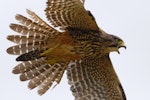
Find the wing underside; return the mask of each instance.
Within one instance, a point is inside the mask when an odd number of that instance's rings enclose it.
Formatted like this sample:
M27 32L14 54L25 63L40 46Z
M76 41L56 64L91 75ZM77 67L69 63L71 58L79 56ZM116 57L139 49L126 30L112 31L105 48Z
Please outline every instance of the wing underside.
M89 59L88 62L84 61L78 62L77 61L71 64L67 70L67 74L69 82L69 83L71 86L71 90L75 98L75 100L126 100L126 98L122 87L113 69L108 67L113 67L111 66L113 65L109 66L108 65L107 63L105 67L103 70L102 64L98 66L95 62L99 62L97 61L99 60L93 60L94 61L93 63L91 59L90 61ZM87 63L89 63L88 65L87 67ZM106 62L101 61L104 63ZM108 62L109 63L111 64L111 62ZM95 65L96 64L96 66L92 66ZM109 61L109 59L107 60ZM107 68L109 69L106 69Z
M85 9L82 3L84 3L84 0L55 0L48 0L47 5L47 7L45 11L46 11L46 15L51 24L55 26L55 27L59 27L63 29L65 29L67 27L73 27L82 29L91 30L99 30L99 29L95 21L88 13Z

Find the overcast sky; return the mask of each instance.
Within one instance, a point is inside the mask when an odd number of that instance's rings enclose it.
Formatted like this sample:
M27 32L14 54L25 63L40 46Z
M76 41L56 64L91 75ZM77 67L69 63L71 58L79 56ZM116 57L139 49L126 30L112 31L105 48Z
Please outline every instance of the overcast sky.
M99 26L107 32L118 36L122 38L125 42L127 46L127 50L120 49L121 54L119 55L116 53L111 53L111 58L115 69L118 75L126 93L128 100L150 100L150 0L86 0L85 7L93 13ZM9 29L9 24L15 22L14 16L19 13L20 14L27 15L25 11L27 8L37 13L42 19L46 20L45 13L44 15L44 10L46 6L46 0L1 0L0 7L0 65L1 63L0 72L0 99L3 100L62 100L74 100L72 95L67 82L66 72L60 84L54 89L49 91L45 94L43 96L39 96L36 91L38 89L30 90L27 87L27 82L19 82L19 75L13 75L11 71L12 71L13 67L19 63L15 61L16 56L9 55L6 53L6 49L14 44L6 40L7 35L16 33Z

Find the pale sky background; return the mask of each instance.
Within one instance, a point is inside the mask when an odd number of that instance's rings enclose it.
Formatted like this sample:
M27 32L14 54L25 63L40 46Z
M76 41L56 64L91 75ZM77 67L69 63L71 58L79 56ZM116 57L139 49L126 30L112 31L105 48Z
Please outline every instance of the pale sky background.
M120 50L121 54L119 55L116 53L111 53L111 58L115 69L118 75L126 93L128 100L150 100L150 0L86 0L85 7L93 13L99 26L107 32L121 37L125 42L127 46L127 50L122 49ZM27 8L35 12L43 19L47 21L44 10L46 6L46 0L1 0L0 5L0 65L1 63L0 72L0 99L3 100L62 100L74 100L70 90L69 86L67 82L66 73L65 73L61 82L55 89L49 91L45 94L43 96L39 96L36 91L38 89L30 90L27 87L27 82L19 82L19 76L12 74L12 70L14 66L15 66L19 63L15 61L16 56L9 55L5 52L7 48L15 44L6 40L7 35L16 33L9 29L9 24L15 22L14 16L19 13L20 14L26 15L26 8Z

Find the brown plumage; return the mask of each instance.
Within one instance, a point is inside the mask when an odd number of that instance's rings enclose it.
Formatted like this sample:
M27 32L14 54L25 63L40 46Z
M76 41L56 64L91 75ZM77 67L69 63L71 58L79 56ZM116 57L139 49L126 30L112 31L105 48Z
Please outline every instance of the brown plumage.
M68 82L71 86L71 91L75 98L75 100L126 100L126 98L122 87L114 70L112 66L111 62L109 58L109 55L105 55L105 56L93 58L87 58L79 62L76 61L71 64L70 65L67 69L67 75L69 82Z
M15 74L21 74L20 76L20 80L23 81L30 80L29 83L28 87L32 89L38 86L40 87L38 93L41 95L45 93L51 86L52 84L56 82L57 84L59 83L64 72L66 67L66 65L70 60L74 60L80 58L69 50L73 48L72 45L72 40L68 37L68 33L64 32L61 33L56 30L47 24L41 19L33 12L29 10L27 10L28 14L30 15L32 19L27 18L21 15L17 15L16 18L21 24L22 25L16 24L11 24L10 27L13 30L21 34L19 35L10 35L6 38L9 40L18 44L7 49L8 54L21 55L15 59L18 61L22 61L22 63L18 64L13 70L14 75Z
M14 42L19 45L8 48L7 51L10 54L15 54L20 56L15 60L23 62L14 68L13 73L17 74L21 74L20 77L21 81L30 80L29 84L29 88L33 89L38 86L40 87L38 92L42 95L52 86L54 82L59 83L65 70L67 69L67 74L72 93L75 97L75 100L126 100L125 94L118 78L114 70L111 62L109 57L109 53L115 51L120 52L117 50L121 47L125 47L123 40L116 36L108 34L98 27L94 18L90 11L86 11L84 7L84 0L48 0L47 5L46 11L46 15L48 19L53 27L58 27L64 32L60 32L50 26L37 16L34 12L27 10L32 19L29 19L21 15L17 15L15 19L19 20L22 25L14 24L9 25L12 29L22 35L9 35L7 39ZM70 61L75 61L74 63L70 63Z

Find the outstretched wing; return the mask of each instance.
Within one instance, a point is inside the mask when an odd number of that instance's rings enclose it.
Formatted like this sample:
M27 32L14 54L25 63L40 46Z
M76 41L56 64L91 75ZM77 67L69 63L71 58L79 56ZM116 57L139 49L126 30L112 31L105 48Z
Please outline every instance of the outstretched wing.
M52 24L53 25L56 27L61 27L59 28L65 29L67 27L72 27L85 30L93 30L98 31L99 29L95 21L94 19L93 21L93 17L89 15L89 14L85 9L82 3L83 2L84 4L84 0L48 0L47 5L47 7L45 11L46 11L46 15L48 19Z
M67 70L67 74L69 82L69 83L71 86L71 90L75 98L75 100L126 100L126 98L124 92L113 68L109 58L108 56L104 56L106 57L91 59L92 58L85 59L80 62L76 62L70 65Z
M41 54L44 53L46 54L47 50L53 49L57 43L55 44L56 40L54 43L53 39L55 39L58 35L62 34L61 33L51 27L45 22L41 19L33 12L29 10L27 10L27 12L31 17L32 19L27 18L21 15L17 15L16 18L21 24L11 24L10 27L13 30L19 33L19 35L10 35L6 38L9 40L16 43L18 45L14 46L13 46L7 49L7 52L10 54L19 55L19 57L15 60L20 61L22 61L23 62L19 64L13 69L13 73L16 74L20 74L20 80L23 81L30 80L29 83L28 87L31 89L36 88L34 87L39 87L38 93L41 95L45 93L54 83L59 83L62 77L66 67L64 64L51 64L50 61L53 58L49 58L49 56Z

